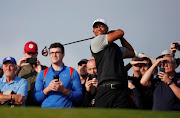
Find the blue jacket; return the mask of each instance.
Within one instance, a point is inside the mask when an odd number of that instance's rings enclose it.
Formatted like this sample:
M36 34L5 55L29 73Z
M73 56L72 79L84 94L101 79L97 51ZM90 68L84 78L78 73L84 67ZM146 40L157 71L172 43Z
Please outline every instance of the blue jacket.
M63 107L69 108L73 107L73 101L78 102L80 102L82 98L82 90L81 81L78 73L74 68L73 75L72 86L71 83L70 68L66 66L63 65L60 71L59 77L63 83L64 87L72 92L68 95L67 96L62 93L55 91L50 91L46 96L43 92L43 91L49 84L53 79L54 74L55 75L52 65L49 69L46 75L45 79L45 83L43 85L44 70L39 73L36 80L34 91L34 101L37 102L42 103L41 107L44 108L65 108Z

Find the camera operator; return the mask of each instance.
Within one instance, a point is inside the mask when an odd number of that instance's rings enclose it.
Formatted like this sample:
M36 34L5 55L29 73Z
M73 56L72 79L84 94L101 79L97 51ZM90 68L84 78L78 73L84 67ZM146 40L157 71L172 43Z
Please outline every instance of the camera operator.
M31 41L29 42L27 42L24 47L24 53L23 51L24 57L18 62L17 67L18 65L18 69L17 73L18 77L27 79L28 83L28 94L26 104L28 106L41 106L36 104L35 104L33 100L33 93L36 79L37 75L40 71L45 69L47 67L41 65L39 60L37 60L38 52L38 47L36 43Z
M148 87L152 87L154 88L153 99L153 110L172 110L179 111L180 109L180 82L179 84L180 78L180 73L176 73L175 70L176 66L176 62L174 58L173 57L169 55L165 55L163 58L157 59L156 63L153 64L147 71L143 76L140 82L141 82L142 85ZM159 76L156 78L152 79L152 81L150 81L151 76L154 69L159 66L162 68L165 68L165 72L159 72Z
M81 107L94 107L95 102L95 98L96 90L98 85L97 74L96 64L94 59L90 59L87 63L87 72L89 75L87 79L86 80L85 85L86 91L85 91L81 105Z

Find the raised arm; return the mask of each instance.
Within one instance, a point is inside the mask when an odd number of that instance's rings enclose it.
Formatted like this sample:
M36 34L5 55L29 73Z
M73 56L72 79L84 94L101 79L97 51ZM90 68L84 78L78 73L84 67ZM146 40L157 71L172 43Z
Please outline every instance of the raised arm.
M119 39L123 38L124 34L125 33L121 30L120 29L113 31L110 31L108 34L108 43L111 43L116 40Z
M151 85L150 79L153 72L156 67L158 66L162 59L158 59L156 62L156 63L153 64L146 72L141 79L140 82L143 86L150 87Z
M131 58L135 57L135 55L133 47L128 43L124 37L120 38L120 39L122 46L126 48L125 58Z
M140 58L146 57L150 59L153 65L156 61L157 60L145 54L135 51L134 50L135 55Z

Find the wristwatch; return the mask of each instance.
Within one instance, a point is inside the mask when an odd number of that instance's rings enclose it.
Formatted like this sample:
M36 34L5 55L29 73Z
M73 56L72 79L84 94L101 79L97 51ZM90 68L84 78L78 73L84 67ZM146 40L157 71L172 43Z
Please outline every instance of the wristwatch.
M168 86L174 83L173 82L172 80L166 84L168 85Z

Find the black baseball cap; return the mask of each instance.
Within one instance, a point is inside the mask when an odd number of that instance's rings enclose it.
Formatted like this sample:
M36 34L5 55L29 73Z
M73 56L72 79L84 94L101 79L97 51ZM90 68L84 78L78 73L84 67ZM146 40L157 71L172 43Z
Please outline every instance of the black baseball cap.
M83 59L79 61L78 64L79 65L83 64L87 64L88 60L87 59Z

